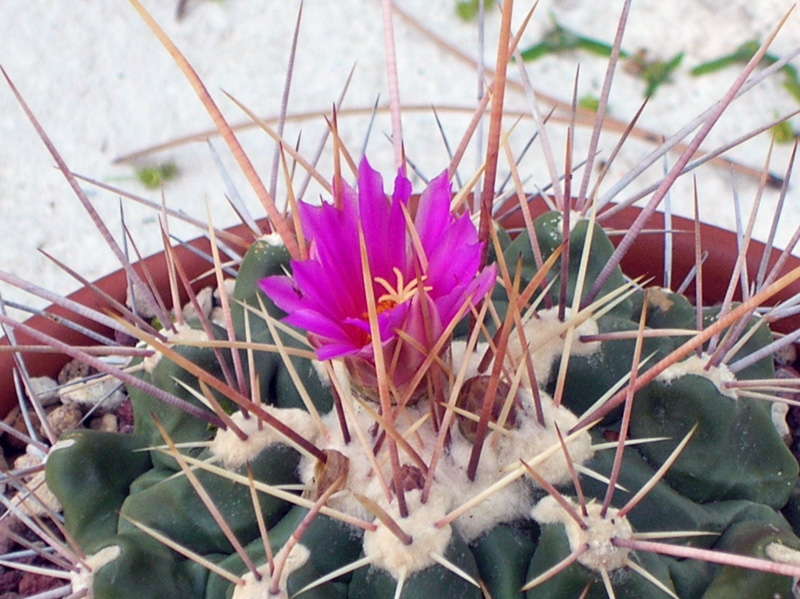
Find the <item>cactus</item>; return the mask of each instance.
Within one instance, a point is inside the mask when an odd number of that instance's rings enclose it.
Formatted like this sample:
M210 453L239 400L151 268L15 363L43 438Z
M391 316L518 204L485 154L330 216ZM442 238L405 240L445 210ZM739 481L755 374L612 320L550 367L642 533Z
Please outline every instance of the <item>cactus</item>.
M346 356L338 359L330 382L314 355L281 360L275 351L258 352L259 406L319 449L315 454L277 433L253 411L247 419L239 407L231 417L248 440L228 430L183 425L184 411L162 404L154 427L152 418L137 417L137 436L75 432L50 451L47 481L64 506L67 528L88 555L115 545L137 554L124 568L113 560L94 575L114 566L113 584L95 582L94 597L115 597L122 588L136 588L137 596L179 596L192 586L197 597L237 597L256 582L285 594L327 597L482 597L481 584L491 597L578 597L588 585L592 598L605 596L604 582L619 597L711 597L734 588L753 597L791 596L791 578L665 556L638 548L639 533L685 535L688 548L758 556L766 564L776 551L800 550L800 541L779 511L788 503L798 478L798 467L761 400L738 396L729 382L763 376L773 367L757 363L735 376L723 365L703 370L709 356L692 353L637 390L630 410L611 411L598 425L567 436L582 415L634 364L634 356L655 356L636 373L641 376L683 343L677 335L644 339L638 330L650 331L694 320L681 296L628 285L618 268L613 277L625 291L614 306L607 302L559 321L555 309L540 309L522 326L538 380L528 380L520 344L508 341L505 365L508 372L495 387L495 407L487 417L497 426L487 433L475 478L468 477L469 458L478 441L482 408L491 394L494 366L478 368L489 345L468 334L449 339L440 372L433 371L423 393L392 381L388 408L381 404L381 388L368 386L359 370L356 388ZM254 243L243 262L234 297L241 300L235 338L291 347L293 338L278 326L287 300L276 289L282 284L303 301L300 279L274 273L299 271L282 247L264 240ZM143 379L153 382L181 380L201 396L199 381L165 355ZM559 260L537 267L535 258L525 254L508 275L520 287L559 270ZM544 260L559 246L560 214L547 212L534 223ZM215 563L225 574L199 575L192 559L151 540L143 531L156 530L188 552ZM773 341L757 316L747 326L756 331L735 357L750 356ZM367 202L386 202L383 196L363 192L376 173L363 164L358 192L363 219ZM499 320L513 323L514 291L496 285L492 301L508 307ZM627 447L615 475L615 451L602 439L615 435L643 442ZM591 246L600 256L597 272L612 247L601 228L593 227ZM291 369L312 401L283 397ZM587 229L582 221L572 230L571 257L581 256ZM214 361L211 349L178 346L197 365ZM149 567L174 571L174 588L166 590L162 579L140 577ZM137 414L152 408L153 397L131 388ZM576 561L541 584L527 588L547 571L580 553ZM586 290L598 274L571 259L570 282L587 269ZM203 488L226 522L222 528L200 498ZM180 460L156 436L187 443ZM580 335L602 335L627 332L627 338L583 342ZM606 507L607 484L593 477L613 477L619 487ZM313 338L318 354L332 341L319 328ZM503 249L508 258L518 253L521 237ZM562 336L568 329L576 333L568 354ZM266 275L261 286L274 292L271 298L251 283ZM559 302L575 306L570 286ZM563 361L567 384L557 390ZM655 480L655 485L641 498L636 493ZM449 407L436 408L434 397L442 397ZM573 481L569 465L584 473ZM300 484L303 493L279 489ZM445 430L449 439L434 452ZM638 547L616 546L617 538ZM318 261L327 259L320 241ZM393 450L400 468L390 467ZM384 480L373 474L373 459ZM185 474L192 467L197 483Z
M800 570L797 462L781 435L771 406L777 381L772 355L781 344L769 329L774 316L761 309L800 273L772 274L740 303L727 300L718 306L628 277L619 264L629 236L616 249L591 204L563 198L519 232L483 207L473 215L455 200L470 189L453 191L448 170L431 180L417 197L402 161L389 194L378 172L363 158L351 183L337 170L324 204L297 203L293 228L277 211L271 215L274 231L250 242L229 298L222 285L223 323L184 319L178 306L161 331L116 320L119 327L140 340L143 349L122 373L135 415L134 434L71 431L50 449L46 462L46 483L63 507L65 533L77 556L69 590L98 599L165 597L211 599L252 597L506 599L793 597ZM221 280L221 261L215 250L214 267Z

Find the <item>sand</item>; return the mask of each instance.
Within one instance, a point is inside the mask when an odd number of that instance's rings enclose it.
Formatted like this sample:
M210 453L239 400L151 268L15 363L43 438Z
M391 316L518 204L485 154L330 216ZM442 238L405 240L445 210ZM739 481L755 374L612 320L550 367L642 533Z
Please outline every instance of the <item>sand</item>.
M162 192L148 190L134 180L132 164L113 164L119 155L210 128L211 121L179 70L127 1L4 0L0 6L0 61L72 170L160 202ZM5 83L0 84L0 268L63 294L77 285L36 250L48 251L92 280L119 267L117 261L59 172ZM196 68L210 92L233 123L248 120L222 92L225 90L262 116L278 116L298 3L190 0L184 20L176 21L171 1L145 3ZM699 80L688 75L690 67L732 51L743 41L764 37L792 4L791 0L635 0L623 47L665 59L686 52L673 83L658 90L640 123L648 129L666 136L721 96L738 74L733 68ZM387 99L380 3L375 0L310 1L305 4L288 112L329 111L355 64L344 108L364 108ZM478 81L473 68L456 59L396 16L395 23L401 98L405 105L470 107L476 104ZM175 162L180 174L162 188L167 206L204 218L209 205L216 225L229 224L237 220L225 201L226 188L205 143L187 143L137 161L136 166ZM551 25L549 11L564 25L601 40L612 40L622 1L543 0L521 45L534 44ZM736 104L712 132L706 147L715 147L800 106L781 86L780 76L759 86ZM534 88L569 102L577 65L581 64L579 95L600 93L606 61L585 53L571 52L546 58L528 66ZM470 57L478 55L478 28L455 17L453 0L406 0L402 7ZM446 167L447 156L430 110L405 115L404 138L408 154L427 178ZM735 227L731 174L724 168L706 169L698 179L702 218L729 228ZM124 220L144 255L160 248L157 213L123 201ZM613 117L628 120L641 103L644 83L623 71L616 78L610 102ZM366 153L389 179L393 170L389 120L381 118L373 128ZM116 238L121 239L119 195L84 186L87 195ZM257 168L269 182L275 145L260 131L241 136ZM293 144L302 128L302 150L313 155L325 125L320 117L287 127L286 138ZM361 156L368 119L342 116L342 135L355 157ZM732 153L742 164L761 169L769 146L769 135L763 135ZM217 138L214 142L252 214L259 217L263 211ZM800 44L800 15L793 16L774 44L774 53L782 57ZM634 144L612 171L607 187L652 148L646 144ZM549 179L538 149L522 164L531 184L544 185ZM780 239L784 243L798 223L797 192L792 186ZM765 238L777 194L765 193L756 235ZM746 219L758 182L739 175L737 184ZM466 120L441 108L451 144L456 144ZM690 212L691 182L685 183L672 194L677 211ZM495 10L489 14L485 55L490 63L500 14ZM551 127L558 164L563 164L563 123ZM183 240L200 234L197 230L170 219L170 231ZM0 284L5 299L44 305L15 289ZM783 172L791 146L777 146L772 171ZM528 110L524 94L510 92L508 106ZM519 144L532 133L532 123L524 119L515 134ZM478 159L470 151L461 172L468 179ZM520 23L528 3L516 2L515 22ZM616 141L611 135L600 140L606 156ZM311 186L305 198L319 198L320 188Z

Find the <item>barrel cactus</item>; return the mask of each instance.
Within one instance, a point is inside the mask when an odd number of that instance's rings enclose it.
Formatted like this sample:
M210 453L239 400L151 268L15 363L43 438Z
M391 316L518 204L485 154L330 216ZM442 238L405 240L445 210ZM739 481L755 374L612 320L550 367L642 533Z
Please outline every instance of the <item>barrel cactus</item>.
M162 317L160 330L116 319L119 329L138 339L142 353L117 373L126 385L136 419L133 434L78 430L63 435L46 457L46 484L63 507L63 532L76 558L70 577L72 593L98 599L300 597L325 599L474 598L509 599L795 597L800 568L798 465L783 436L784 414L773 407L781 389L772 354L785 343L769 330L776 315L762 307L800 274L770 272L738 303L728 298L719 306L625 275L619 261L640 228L638 220L616 249L594 203L557 192L551 209L535 218L521 192L525 228L513 228L492 210L494 195L472 212L447 169L416 194L402 159L389 192L381 175L363 158L349 180L337 169L322 205L297 201L292 225L278 212L271 213L273 231L250 242L231 290L220 284L224 316L218 325L205 318ZM214 265L221 282L221 261L215 250ZM497 161L499 134L490 155ZM187 278L175 264L175 280Z
M740 393L742 381L775 379L772 356L749 359L774 341L767 325L745 305L701 309L705 330L719 322L745 342L735 345L730 334L724 360L715 361L711 335L696 332L697 310L685 297L661 288L638 288L616 268L593 302L587 296L614 250L602 227L579 217L563 249L564 214L548 211L533 223L534 236L496 231L493 263L481 269L482 244L470 217L450 213L452 193L446 175L434 179L412 207L409 182L401 172L389 196L378 173L364 160L355 188L342 184L339 205L299 206L307 256L294 259L276 235L255 240L242 263L231 300L236 345L219 330L221 355L185 334L154 345L138 377L221 420L214 426L131 386L136 422L134 435L80 431L66 435L49 453L46 481L63 504L67 527L93 567L89 579L94 597L431 597L714 597L718 596L791 597L800 542L781 510L792 504L799 468L774 422L768 402ZM222 384L224 367L234 373L237 354L250 394ZM708 558L749 555L760 571L737 564L717 565ZM560 276L571 282L559 293Z

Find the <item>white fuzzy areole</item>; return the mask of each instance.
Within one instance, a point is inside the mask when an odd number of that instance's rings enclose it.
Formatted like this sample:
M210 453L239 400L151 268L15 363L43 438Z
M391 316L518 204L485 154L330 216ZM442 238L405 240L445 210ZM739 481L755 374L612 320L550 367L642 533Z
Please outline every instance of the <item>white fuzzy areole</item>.
M86 591L85 597L88 599L93 599L93 573L117 559L121 553L121 548L117 545L111 545L88 557L84 561L85 565L82 563L78 565L76 570L70 572L70 578L72 585L73 594L77 594L81 591Z
M378 478L374 473L365 449L355 435L355 427L368 431L375 423L359 405L353 405L354 418L348 418L347 423L353 438L349 444L344 443L337 414L334 409L323 417L323 423L327 431L325 436L320 435L314 439L315 446L323 450L334 450L345 456L348 460L347 480L342 487L343 491L335 493L327 502L328 506L370 522L374 517L353 495L350 490L364 495L376 501L380 501L384 494ZM317 460L304 455L298 468L301 480L311 489L314 485ZM391 476L387 461L382 472L387 477Z
M565 313L565 322L558 320L558 308L554 308L537 312L536 316L527 321L524 325L525 336L534 370L538 377L548 377L553 364L562 355L564 348L565 334L569 326L571 310L567 309ZM599 351L601 345L598 341L585 343L580 341L580 336L587 335L595 335L599 332L597 324L591 317L575 328L570 347L570 356L587 356ZM523 359L523 350L519 337L516 333L512 333L508 343L508 354L518 365ZM526 371L522 380L525 385L530 388L530 383Z
M248 572L241 577L243 583L235 585L232 599L289 599L287 587L288 576L295 571L304 566L310 556L308 548L301 544L297 544L293 548L287 559L285 566L281 572L278 594L271 594L269 589L272 585L269 572L269 564L262 565L258 570L262 577L260 581L256 580L252 573Z
M322 417L325 432L312 439L319 449L336 451L348 459L347 482L328 501L329 507L378 524L379 531L365 533L364 553L373 558L374 565L397 577L409 575L432 564L431 551L442 554L446 549L452 533L449 527L437 528L435 523L470 499L478 496L519 466L521 458L532 464L545 479L556 485L570 482L570 473L554 424L564 431L571 430L578 418L563 406L555 407L547 393L541 392L545 425L538 424L532 392L521 386L516 392L521 406L516 409L514 429L502 431L490 430L485 441L475 479L469 480L466 473L473 445L463 437L456 425L451 426L449 443L437 462L434 482L427 503L421 505L419 489L406 492L410 516L400 519L395 500L389 503L382 479L388 487L392 481L391 463L387 456L386 443L376 458L380 472L376 473L369 458L375 438L375 421L369 410L377 410L377 406L362 405L352 399L348 377L341 364L334 361L334 370L342 399L346 407L351 442L344 444L337 416L334 411ZM535 501L533 491L536 483L529 477L516 474L516 480L496 490L452 522L452 526L468 543L500 523L528 517ZM438 441L438 433L429 419L429 407L424 400L403 409L395 422L398 432L405 437L425 464L430 464ZM406 547L389 531L356 498L356 494L364 495L393 514L400 527L414 538L414 542ZM467 361L466 378L475 376L485 348L480 346L466 356L466 343L455 341L451 348L453 371L459 372L463 363ZM567 443L574 463L583 464L593 456L590 434L583 432ZM313 488L317 460L305 456L298 469L303 484ZM417 467L405 451L398 451L401 465ZM597 344L581 344L576 338L575 347L584 352L595 351ZM596 332L596 324L587 321L579 334ZM559 339L552 353L559 356L563 341ZM547 323L555 321L555 312L542 319ZM405 429L416 422L413 434ZM365 439L366 446L359 439L358 430Z
M441 485L449 489L455 506L477 495L505 475L508 466L518 466L520 458L535 465L536 471L552 484L559 485L571 481L571 475L555 429L554 423L563 431L570 430L577 422L577 417L564 406L555 407L547 393L540 392L545 422L544 428L539 424L534 411L532 394L525 390L519 390L524 409L517 411L517 428L505 432L493 431L487 435L474 482L467 479L465 466L468 462L473 446L460 435L457 428L453 429L449 459L441 462L436 476ZM468 543L498 524L527 516L533 503L531 491L536 484L532 479L519 479L496 492L456 520L453 525ZM585 431L567 444L574 463L583 464L594 456L589 433ZM555 447L559 449L543 461L536 457Z
M261 237L261 240L268 244L269 246L274 247L281 247L286 246L282 238L279 233L275 232L273 233L266 234Z
M800 551L786 546L778 542L772 542L766 546L765 551L766 556L772 561L793 566L800 566Z
M721 394L732 399L737 399L737 395L734 389L725 387L724 383L732 382L736 380L735 376L724 364L717 367L713 366L707 369L705 368L710 358L708 354L703 353L699 356L696 354L692 354L686 359L671 366L658 375L657 380L669 384L674 380L687 375L694 375L701 376L712 382Z
M56 442L50 449L47 455L51 455L55 452L61 450L66 449L74 445L77 442L73 439L63 439Z
M507 435L493 433L499 463L508 464L518 463L519 456L529 462L535 462L538 456L554 447L560 448L554 454L536 465L536 470L549 482L555 485L564 484L572 479L556 430L556 426L563 432L571 430L578 422L578 418L565 406L555 406L551 397L545 391L540 391L540 399L545 425L540 425L536 417L532 393L522 389L520 393L524 403L524 410L517 413L518 428ZM591 437L587 430L566 443L573 463L582 464L594 457Z
M401 518L395 501L391 506L382 506L406 533L412 537L411 545L405 545L390 531L383 525L379 523L376 531L366 531L364 535L363 548L366 557L372 558L372 565L386 571L398 580L435 564L431 554L444 555L452 535L452 530L449 525L438 529L433 524L447 513L449 498L443 494L432 492L426 505L420 502L421 491L413 491L405 495L409 513L408 517Z
M788 424L787 419L789 412L789 407L787 404L778 402L772 402L770 411L773 424L781 437L785 439L791 437L791 430Z
M332 385L328 376L328 372L325 363L319 360L311 359L311 364L324 388L328 388Z
M485 342L477 343L473 353L466 357L467 343L462 340L454 340L451 344L450 351L451 359L453 366L453 371L457 373L466 359L469 363L464 377L464 381L478 374L478 367L482 357L489 345Z
M201 341L204 342L209 341L207 334L202 330L192 328L186 324L173 323L176 331L165 330L161 332L166 338L166 343L171 346L180 345L185 345L190 346L195 342ZM143 360L143 367L145 371L151 374L157 366L161 359L162 354L154 349L147 347L154 350L154 354L148 357Z
M588 526L584 531L578 524L552 496L546 496L531 510L531 516L541 524L563 523L572 552L585 545L590 548L577 560L584 566L598 572L603 571L610 572L627 566L630 549L616 546L612 543L612 539L617 538L631 539L633 532L632 527L626 517L619 517L617 508L609 507L604 518L600 514L602 506L594 501L586 506L588 515L582 517ZM566 498L579 514L579 506L567 497Z
M450 511L480 493L506 475L507 466L518 466L520 458L535 463L537 471L554 485L563 484L570 480L570 474L553 422L563 431L571 429L578 420L567 408L553 406L551 398L542 391L541 396L546 426L542 428L537 421L531 393L521 388L518 393L524 407L517 412L517 428L504 432L489 432L474 481L467 479L466 469L473 446L460 433L457 426L451 427L451 441L448 449L441 457L436 468L434 490L441 496L438 500ZM367 432L375 423L360 406L354 405L353 416L348 421L353 438L349 444L344 444L335 414L331 413L323 418L329 433L325 439L318 438L314 441L320 448L336 450L349 459L348 479L343 491L335 494L328 502L329 506L369 521L375 518L347 489L362 494L382 505L385 500L385 493L367 458L367 453L354 434L355 427ZM496 492L458 518L453 525L468 543L497 524L527 516L534 501L532 494L533 481L520 478ZM429 463L437 440L437 433L427 421L409 439L425 463ZM584 432L567 443L574 463L582 464L593 457L590 434ZM313 483L316 460L304 458L299 468L301 480L310 487ZM422 403L406 408L407 420L414 421L428 411L428 407ZM378 460L385 480L392 481L389 462L384 455ZM554 448L552 455L542 461L537 456ZM463 358L463 348L455 348L454 357ZM409 458L400 452L401 462L407 462Z
M565 313L566 322L561 322L558 318L558 308L539 311L524 324L524 330L534 371L538 377L546 377L550 372L553 363L562 355L564 348L564 336L567 330L571 311L568 307ZM481 341L470 356L465 356L467 347L465 342L456 340L451 345L452 360L456 373L465 359L469 360L465 380L478 374L478 366L489 344ZM587 356L599 351L601 347L600 342L581 342L580 337L586 335L596 335L599 331L596 321L590 318L575 328L571 345L570 356ZM523 350L517 333L512 333L508 343L507 356L516 364L523 363ZM525 371L522 378L522 384L530 388L530 381Z
M588 220L587 216L579 212L570 209L570 222L569 220L570 228L570 232L572 232L579 222ZM557 216L557 221L559 225L559 231L563 230L563 225L560 224L563 223L563 214L559 213Z
M236 469L255 459L260 453L272 444L288 442L285 437L263 421L259 431L259 424L260 420L252 415L246 420L241 412L237 412L230 417L238 427L247 435L247 439L243 441L230 429L218 431L210 446L211 453L221 460L225 468ZM295 408L278 408L270 406L264 406L264 410L305 438L313 439L318 432L308 412Z
M562 484L570 481L570 473L554 427L555 422L562 431L570 430L577 422L576 416L563 406L556 408L546 393L540 392L546 426L542 427L537 421L532 393L521 387L517 393L522 405L516 412L516 428L504 432L490 431L485 442L475 479L469 481L466 471L473 445L462 436L457 426L452 426L450 444L438 461L432 495L439 494L438 501L447 513L479 494L507 475L508 469L518 466L521 459L534 463L537 471L553 484ZM369 521L375 518L355 497L353 492L362 494L382 505L386 502L384 489L367 456L369 451L358 440L355 430L361 429L371 445L374 440L370 432L376 423L362 406L350 401L352 411L348 419L352 440L344 445L336 415L332 412L323 418L328 435L314 440L318 447L337 451L349 459L348 478L341 492L337 492L328 502L329 506ZM496 491L453 522L453 526L468 543L497 524L528 516L534 503L532 478L520 477L515 481ZM437 444L438 433L428 420L406 437L424 462L430 463L433 451ZM483 351L480 346L467 357L465 343L457 341L452 344L451 353L454 372L458 372L464 361L468 361L466 378L475 376ZM569 451L575 463L582 464L593 457L590 434L584 432L569 442ZM425 401L408 406L396 423L401 434L405 426L427 415L429 409ZM316 460L304 458L299 469L301 478L306 485L312 486ZM384 480L391 481L393 475L385 451L378 458ZM336 374L341 383L342 397L347 400L347 375L336 365ZM408 456L401 451L400 462L413 464ZM545 459L536 458L546 451L553 453ZM426 524L432 526L435 519Z

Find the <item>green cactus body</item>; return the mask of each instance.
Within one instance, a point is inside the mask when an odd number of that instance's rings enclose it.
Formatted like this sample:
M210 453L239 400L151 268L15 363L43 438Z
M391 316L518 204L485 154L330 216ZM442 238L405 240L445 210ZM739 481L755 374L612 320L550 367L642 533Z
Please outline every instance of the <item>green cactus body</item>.
M773 425L768 407L725 388L725 381L774 377L768 358L738 373L703 374L690 357L636 392L630 412L630 438L643 442L624 449L615 495L606 513L600 513L615 460L615 448L593 448L621 434L623 406L616 408L590 430L570 433L580 417L631 371L641 310L647 302L646 330L695 328L696 310L686 299L667 290L636 291L599 318L591 313L573 332L568 364L562 367L568 327L544 303L524 324L527 346L513 334L508 339L507 371L520 373L497 386L500 398L489 419L498 430L490 429L473 481L465 475L492 369L491 359L480 365L491 345L483 342L467 353L468 326L459 325L455 340L442 355L468 382L463 399L449 398L451 380L442 376L441 406L449 402L474 414L454 416L429 489L427 468L439 438L426 396L397 412L398 439L377 434L385 414L350 388L347 369L336 363L332 383L319 363L304 354L291 356L293 373L276 351L239 351L249 381L251 363L260 387L262 408L319 449L326 460L234 409L233 420L245 432L246 442L229 431L218 431L132 388L138 436L74 434L48 459L48 482L65 506L66 524L81 546L107 559L86 580L96 599L160 597L239 599L268 592L273 566L281 569L279 596L315 599L470 599L602 599L612 592L616 598L661 599L781 598L790 596L791 578L615 546L611 539L675 531L682 547L747 554L774 561L791 560L800 542L778 509L796 521L798 466ZM258 288L257 281L292 267L284 247L258 239L242 262L231 307L237 338L309 352L307 345L266 323L285 316ZM183 453L260 573L258 580L229 542L170 453L149 417L154 412ZM175 383L176 377L197 390L195 377L163 358L144 378L199 406L193 395ZM572 228L565 319L575 318L573 301L588 224L580 219ZM505 261L513 266L521 254L523 284L537 273L530 240L523 234L512 241L503 232ZM645 338L640 375L683 344L685 334ZM551 212L536 220L535 229L544 260L561 245L562 216ZM583 295L601 270L614 248L600 227L594 226ZM146 535L136 525L145 525L216 564L227 576L211 573ZM666 475L623 516L618 512L649 481L695 424L697 430ZM543 489L541 479L561 490L576 511L587 510L585 531ZM177 350L212 374L220 371L211 351L185 345ZM557 574L530 588L529 583L574 553L587 538L590 549ZM761 326L738 351L737 359L766 346L773 336ZM268 540L261 536L247 480L249 470L259 485L259 508L268 529ZM402 477L394 480L387 444L407 443L411 450L401 452ZM509 306L509 295L499 286L492 292L499 318L488 326L495 333ZM536 375L544 425L538 421L528 370L520 367L529 357ZM581 507L561 443L568 447L587 507ZM626 284L618 269L601 291L601 296ZM403 484L408 515L401 515L394 485ZM610 334L628 337L584 342L581 337ZM324 496L324 510L308 521L310 509ZM706 324L719 317L719 309L708 308L703 315ZM557 284L549 291L552 304L560 301ZM298 390L297 379L307 391L312 410ZM386 518L397 523L400 533L385 525ZM94 458L98 447L107 459Z
M107 598L133 599L147 597L156 597L168 599L179 599L195 596L204 588L208 572L190 561L181 559L173 552L145 533L135 531L109 537L96 547L97 551L91 558L103 557L103 551L110 552L108 563L96 565L89 579L92 597Z
M569 253L569 264L566 305L572 306L579 271L579 266L589 231L589 221L576 214L572 214ZM563 216L561 212L551 211L534 220L534 227L542 258L544 261L563 243ZM591 230L591 242L586 271L586 280L593 281L601 271L613 253L614 247L600 226L594 225ZM531 240L527 232L523 232L508 246L504 253L509 266L516 264L518 256L522 256L523 264L522 278L528 282L537 271L535 257ZM618 266L601 291L601 296L615 291L624 286L625 280L621 270ZM625 317L629 316L632 302L625 300L613 309L613 313ZM561 258L547 276L549 282L560 272ZM556 304L560 302L558 286L554 286L549 293ZM590 287L585 285L581 299L587 295Z
M233 549L190 482L184 475L179 473L160 481L139 493L130 495L121 507L120 533L135 529L131 521L155 528L171 538L180 539L185 546L202 554L229 552ZM241 541L248 542L259 534L249 490L245 486L212 473L200 471L197 475L202 487L207 490L215 504L225 514L227 522ZM255 480L274 485L298 483L295 473L299 458L296 452L284 445L274 445L266 450L249 464ZM271 526L288 510L289 505L278 499L262 494L259 501L264 518ZM209 459L210 455L203 452L197 459ZM237 473L246 476L246 471Z
M129 391L134 411L136 433L144 436L152 447L163 444L163 439L155 423L154 416L158 420L176 443L196 443L213 438L214 431L207 423L182 411L171 407L147 393L132 386ZM202 403L184 385L199 392L199 388L195 377L166 358L162 358L139 375L142 379L180 398L195 406L200 407ZM222 372L213 351L207 348L199 348L188 345L176 345L175 349L180 355L219 377ZM165 454L153 453L151 457L155 466L178 471L178 466L174 459ZM189 329L188 336L205 335L195 329ZM220 396L219 399L224 405L229 407L229 402Z
M496 599L520 599L524 596L520 590L526 582L529 564L535 550L540 532L538 524L529 518L515 522L500 524L473 542L471 548L476 560L480 575L491 596Z
M658 465L663 464L676 444L699 422L696 432L684 451L667 473L666 480L685 496L700 502L734 499L746 499L781 508L787 501L798 474L797 463L777 431L770 417L756 400L722 394L711 380L692 374L688 374L669 382L654 382L636 403L632 429L634 436L642 438L665 437L675 440L671 442L646 444L640 449L647 459Z
M602 343L597 351L585 356L577 355L570 356L563 393L564 404L576 413L582 413L589 409L615 384L629 374L635 342L633 339L607 341ZM639 324L627 319L607 314L597 320L598 332L635 331ZM650 358L649 363L654 363L668 354L671 349L670 342L663 338L652 338L644 341L642 355ZM555 363L550 373L547 388L551 394L555 391L561 361ZM620 417L620 409L607 417L612 420Z
M303 547L309 548L309 557L301 567L291 573L286 579L291 596L323 576L356 560L362 552L359 531L327 516L318 516L304 533L302 541ZM269 540L272 552L277 555L308 512L306 508L295 506L269 531ZM311 597L347 596L347 586L353 574L349 574L305 592ZM231 599L235 590L235 585L212 573L207 584L205 599ZM255 563L262 564L266 561L265 541L258 537L247 546L247 553ZM235 554L220 562L221 568L241 576L247 574L247 569L241 557Z
M663 590L629 568L622 568L609 572L609 578L613 586L616 597L665 599L675 592L666 566L659 557L648 554L630 556L658 580L668 591ZM590 597L594 599L604 599L608 595L600 576L597 572L576 563L548 581L527 592L526 599L554 599L562 597ZM573 550L561 524L553 524L544 526L536 552L531 560L527 578L531 580L556 565L569 555Z
M729 358L731 362L751 354L769 344L773 339L773 335L769 328L768 323L762 318L753 317L746 324L743 339L747 341ZM775 377L774 359L770 355L736 373L737 380L760 379L770 379ZM705 327L716 321L722 312L719 306L703 309L703 321ZM735 303L731 305L732 310L740 304ZM767 408L769 404L761 404Z
M271 344L275 341L265 320L260 314L263 307L275 320L285 316L258 286L258 281L268 276L283 274L290 265L289 255L284 245L276 245L277 242L262 238L252 244L239 270L233 295L232 317L238 340L243 340L249 337L253 342ZM285 408L303 408L304 404L293 381L279 354L270 352L254 352L253 360L262 393L268 403ZM333 403L330 389L321 379L310 360L292 356L292 365L300 376L304 386L320 412L325 413L332 409ZM294 348L304 347L295 339L284 336L280 339L286 347ZM247 363L247 356L242 352L243 363Z
M141 435L124 435L91 431L76 431L65 435L49 454L47 468L47 485L61 500L64 512L65 524L80 547L86 551L92 551L93 547L117 531L118 512L129 493L130 484L152 466L149 454L142 451L146 446L146 441Z
M696 317L696 311L687 298L666 289L654 287L649 287L647 297L648 306L646 324L651 329L679 329L692 330L697 326ZM635 316L641 314L646 294L637 294L632 298L633 306L631 314ZM674 344L680 342L681 338L677 337L665 337L664 339Z
M800 550L798 539L780 516L776 515L771 521L744 521L736 523L727 529L717 545L720 549L738 554L771 559L780 559L773 551L780 551L786 549ZM794 582L787 577L726 566L718 574L702 596L703 599L719 599L738 596L749 593L751 589L757 588L766 597L773 597L777 599L791 599L797 595L793 592Z

